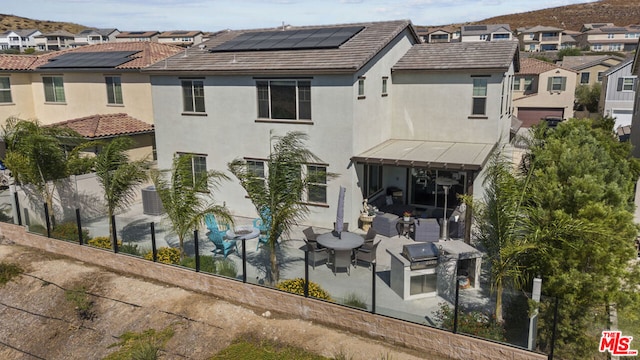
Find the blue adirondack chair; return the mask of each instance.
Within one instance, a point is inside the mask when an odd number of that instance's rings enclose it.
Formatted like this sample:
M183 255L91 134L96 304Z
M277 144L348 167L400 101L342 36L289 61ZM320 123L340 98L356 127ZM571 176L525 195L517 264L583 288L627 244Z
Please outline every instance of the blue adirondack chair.
M270 231L272 217L271 216L269 207L265 206L260 210L260 217L253 220L253 226L261 231L258 239L256 251L258 250L261 244L267 244L269 239L269 229Z
M216 220L215 216L212 214L206 214L205 217L205 224L209 231L214 232L223 232L223 239L224 237L224 233L229 230L229 226L230 225L226 224L219 225Z
M207 235L210 240L215 245L215 249L213 250L214 254L223 254L224 258L226 258L228 254L234 251L238 252L237 244L237 240L230 240L224 239L224 233L220 231L210 231Z

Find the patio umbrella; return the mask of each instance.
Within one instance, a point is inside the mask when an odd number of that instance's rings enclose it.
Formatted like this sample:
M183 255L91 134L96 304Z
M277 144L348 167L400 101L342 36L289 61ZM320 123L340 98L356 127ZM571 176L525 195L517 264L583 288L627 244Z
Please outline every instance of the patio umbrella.
M339 193L337 211L335 225L335 231L338 235L338 239L339 238L341 237L341 233L343 229L344 223L344 199L346 190L347 189L341 186L340 185Z

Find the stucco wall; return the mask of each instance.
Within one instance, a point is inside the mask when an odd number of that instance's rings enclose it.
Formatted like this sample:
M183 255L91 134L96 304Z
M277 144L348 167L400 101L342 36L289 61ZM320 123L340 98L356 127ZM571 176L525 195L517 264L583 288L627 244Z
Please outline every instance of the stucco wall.
M254 308L259 304L262 309L317 322L424 352L464 360L471 359L540 360L547 359L546 355L538 354L507 346L416 324L406 322L288 293L224 278L200 273L177 267L160 264L121 254L116 254L103 250L52 239L29 233L22 226L0 223L0 235L21 245L37 248L53 253L66 256L117 271L167 283L186 289L212 295L234 303L245 304Z
M0 73L2 77L7 76L9 77L12 99L12 103L4 103L0 104L0 125L4 125L7 118L12 117L17 117L21 119L32 119L36 117L32 95L32 92L30 74L18 73Z

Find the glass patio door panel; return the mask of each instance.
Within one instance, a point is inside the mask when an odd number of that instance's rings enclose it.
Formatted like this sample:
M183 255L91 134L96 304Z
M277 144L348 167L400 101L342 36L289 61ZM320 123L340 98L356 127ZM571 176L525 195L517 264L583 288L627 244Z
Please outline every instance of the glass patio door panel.
M457 180L458 183L450 187L447 202L447 208L452 209L456 207L459 201L456 195L465 193L466 174L463 172L439 170L432 170L412 168L410 171L410 201L413 206L427 206L437 208L443 208L445 203L444 198L445 196L443 187L436 184L436 178L440 177Z

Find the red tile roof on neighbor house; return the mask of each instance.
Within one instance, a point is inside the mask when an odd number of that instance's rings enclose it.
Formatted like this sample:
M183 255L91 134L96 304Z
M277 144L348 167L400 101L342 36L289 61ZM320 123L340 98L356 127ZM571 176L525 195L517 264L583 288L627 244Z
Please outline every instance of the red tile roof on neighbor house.
M37 67L46 64L49 60L64 54L71 53L94 52L135 51L139 52L131 56L132 60L115 67L117 69L141 69L149 66L166 58L177 54L184 50L184 48L173 45L154 42L110 42L106 43L82 46L77 48L56 51L41 55L0 55L0 70L25 70L36 71Z
M136 134L154 132L154 126L132 117L124 113L117 113L113 114L98 114L80 118L73 119L53 124L50 126L56 126L67 127L77 132L85 138L94 139Z
M562 67L551 63L536 59L532 58L520 58L520 69L517 73L517 75L538 75L545 72L554 70L559 69L570 71L575 73L575 70L567 69Z

